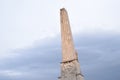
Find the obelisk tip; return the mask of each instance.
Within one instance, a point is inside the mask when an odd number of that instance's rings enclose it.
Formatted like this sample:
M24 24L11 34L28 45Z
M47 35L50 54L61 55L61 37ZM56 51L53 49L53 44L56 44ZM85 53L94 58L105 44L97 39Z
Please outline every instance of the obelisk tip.
M60 11L67 10L65 8L61 8Z

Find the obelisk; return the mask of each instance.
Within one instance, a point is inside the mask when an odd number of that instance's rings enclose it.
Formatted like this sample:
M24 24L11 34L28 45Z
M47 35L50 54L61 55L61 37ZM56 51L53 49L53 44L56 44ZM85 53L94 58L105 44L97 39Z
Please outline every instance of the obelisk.
M61 32L62 48L62 56L61 69L61 73L60 77L57 78L60 80L83 80L83 76L80 70L80 65L78 60L78 56L76 51L74 47L73 39L71 30L70 25L70 24L67 12L65 8L61 8L63 9L60 9L60 13L61 27Z

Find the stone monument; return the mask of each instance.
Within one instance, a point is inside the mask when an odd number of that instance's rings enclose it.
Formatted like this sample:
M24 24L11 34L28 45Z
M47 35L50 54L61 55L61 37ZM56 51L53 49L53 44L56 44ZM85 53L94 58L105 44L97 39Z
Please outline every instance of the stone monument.
M83 76L80 70L80 65L78 60L78 56L76 50L75 50L72 36L72 32L71 32L69 20L67 12L65 8L61 8L63 9L60 9L60 13L61 27L61 32L62 48L62 55L61 70L61 74L59 78L58 76L58 80L84 80Z

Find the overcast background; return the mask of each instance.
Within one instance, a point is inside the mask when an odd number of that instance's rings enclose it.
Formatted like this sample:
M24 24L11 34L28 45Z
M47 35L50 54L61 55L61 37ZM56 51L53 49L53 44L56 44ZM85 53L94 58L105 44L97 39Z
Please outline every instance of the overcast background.
M60 26L60 20L59 9L63 7L67 9L69 16L74 39L75 47L77 49L81 66L80 67L85 78L85 80L120 80L120 23L120 0L0 0L0 80L57 80L57 78L60 74L60 70L61 54L61 49Z

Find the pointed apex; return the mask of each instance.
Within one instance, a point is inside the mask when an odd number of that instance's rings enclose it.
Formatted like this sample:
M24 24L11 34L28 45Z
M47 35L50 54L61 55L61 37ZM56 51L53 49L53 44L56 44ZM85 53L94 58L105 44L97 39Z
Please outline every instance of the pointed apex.
M76 59L76 56L74 46L72 35L72 32L71 32L69 20L67 12L65 8L61 8L63 9L60 9L61 25L61 32L62 46L62 62L70 61Z
M60 11L65 10L67 10L65 8L61 8Z

